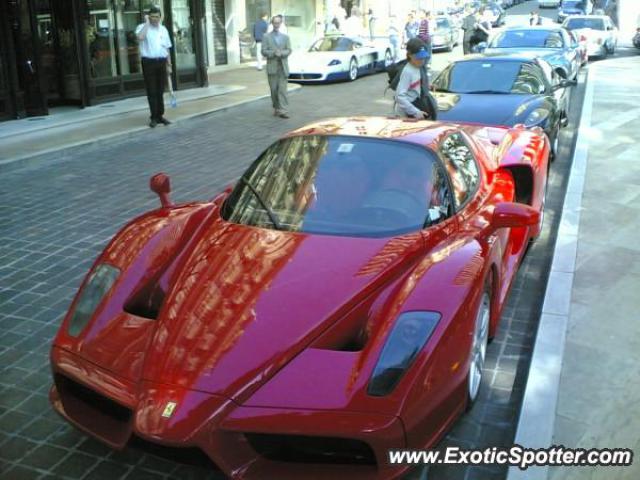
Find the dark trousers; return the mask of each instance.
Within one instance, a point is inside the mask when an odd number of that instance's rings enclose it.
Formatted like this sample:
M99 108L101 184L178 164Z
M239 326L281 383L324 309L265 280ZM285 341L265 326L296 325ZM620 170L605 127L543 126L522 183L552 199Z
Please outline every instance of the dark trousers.
M472 41L472 35L467 35L465 34L463 38L463 51L464 55L471 53Z
M150 119L158 121L164 116L164 103L163 94L165 89L167 78L166 59L158 59L142 58L142 66L145 85L150 111Z

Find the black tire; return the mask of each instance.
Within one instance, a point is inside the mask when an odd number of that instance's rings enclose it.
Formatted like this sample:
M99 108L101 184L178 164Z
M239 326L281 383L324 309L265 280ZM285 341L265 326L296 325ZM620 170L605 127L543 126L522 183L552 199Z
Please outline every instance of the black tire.
M358 64L356 58L352 58L349 65L349 70L348 75L349 81L353 81L357 79L358 75Z

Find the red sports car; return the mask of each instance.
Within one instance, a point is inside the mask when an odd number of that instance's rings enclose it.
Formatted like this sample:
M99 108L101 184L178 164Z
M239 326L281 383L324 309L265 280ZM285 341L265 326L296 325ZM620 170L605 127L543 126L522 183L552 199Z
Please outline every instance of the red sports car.
M231 478L398 478L408 467L389 465L388 449L432 447L462 411L478 397L487 343L496 330L510 286L529 242L540 233L550 147L542 130L510 129L373 117L331 119L296 130L274 143L254 162L235 185L208 202L173 206L169 198L169 179L162 173L152 178L152 189L160 195L162 206L132 221L116 235L89 271L55 339L51 353L54 383L49 394L54 408L73 425L117 449L133 440L202 453Z

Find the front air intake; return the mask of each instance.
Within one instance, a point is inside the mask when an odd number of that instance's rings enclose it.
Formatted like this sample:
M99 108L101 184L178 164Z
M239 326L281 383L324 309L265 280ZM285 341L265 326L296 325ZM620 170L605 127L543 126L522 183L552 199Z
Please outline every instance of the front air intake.
M247 433L245 435L252 448L260 455L270 460L291 463L308 463L323 464L376 465L376 458L374 452L368 444L359 440L342 438L268 434L256 433Z

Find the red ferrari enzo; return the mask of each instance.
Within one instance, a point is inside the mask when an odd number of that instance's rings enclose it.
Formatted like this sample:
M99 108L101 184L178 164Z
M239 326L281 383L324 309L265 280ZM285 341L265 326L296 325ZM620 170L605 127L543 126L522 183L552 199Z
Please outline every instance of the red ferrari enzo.
M199 451L231 478L398 478L408 468L389 464L388 449L432 447L479 393L488 338L493 336L518 266L530 241L540 234L550 146L542 130L510 129L385 118L341 118L316 123L294 131L274 143L252 164L236 184L208 202L173 206L169 198L169 179L162 173L152 178L151 187L159 194L163 206L132 221L116 235L89 271L55 339L51 353L54 382L49 395L55 410L72 424L114 448L123 448L133 439L177 450Z

